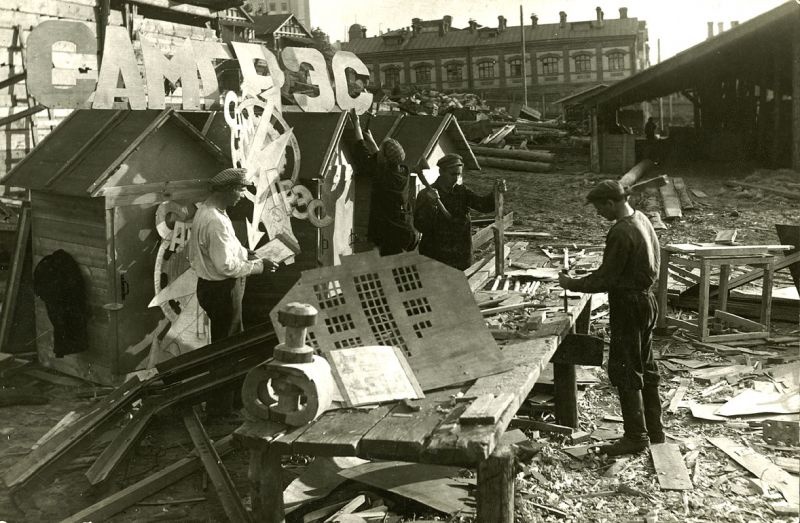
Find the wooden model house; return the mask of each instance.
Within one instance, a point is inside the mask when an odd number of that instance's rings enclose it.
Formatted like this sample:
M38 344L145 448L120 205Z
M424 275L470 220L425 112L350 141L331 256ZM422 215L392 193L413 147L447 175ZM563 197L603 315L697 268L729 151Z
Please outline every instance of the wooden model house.
M44 257L61 248L76 260L85 282L88 305L88 345L83 352L56 358L53 351L53 328L41 299L35 301L36 345L40 362L59 371L99 383L110 384L119 382L130 372L141 367L155 341L171 326L162 309L147 307L154 295L154 273L158 257L168 257L156 226L156 211L160 203L168 200L192 203L203 199L207 190L206 180L228 165L225 156L181 116L169 109L160 111L77 110L66 119L1 181L5 185L29 189L31 203L33 268ZM166 285L169 274L163 273L161 283ZM182 269L174 266L173 273Z

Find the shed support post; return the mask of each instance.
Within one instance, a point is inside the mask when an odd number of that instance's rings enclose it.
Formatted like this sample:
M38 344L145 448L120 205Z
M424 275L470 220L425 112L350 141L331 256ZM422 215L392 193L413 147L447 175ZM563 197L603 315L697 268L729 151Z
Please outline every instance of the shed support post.
M800 171L800 20L795 16L792 41L792 100L792 168L797 171Z
M773 98L773 124L770 157L770 162L773 167L778 166L780 159L781 141L781 118L782 114L781 107L781 101L783 94L781 87L780 54L777 48L773 48L774 55L773 58L773 76L772 80Z
M477 521L481 523L514 523L514 453L511 447L506 445L501 445L486 459L479 463L477 474Z
M591 130L590 155L590 170L596 173L600 173L600 145L598 119L598 109L594 107L590 110Z

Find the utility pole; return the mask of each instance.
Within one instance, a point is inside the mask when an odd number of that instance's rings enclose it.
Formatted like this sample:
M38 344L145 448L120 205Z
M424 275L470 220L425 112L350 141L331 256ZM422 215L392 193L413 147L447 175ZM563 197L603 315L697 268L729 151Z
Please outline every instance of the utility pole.
M525 27L523 15L523 7L524 6L520 5L520 24L522 47L522 64L523 86L523 102L526 107L528 105L527 90L527 65L526 50L525 31Z

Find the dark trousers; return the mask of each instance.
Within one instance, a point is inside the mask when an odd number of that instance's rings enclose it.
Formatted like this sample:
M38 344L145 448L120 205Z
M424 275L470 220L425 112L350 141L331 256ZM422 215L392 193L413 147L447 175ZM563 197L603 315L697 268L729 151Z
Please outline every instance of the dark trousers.
M243 331L242 314L242 301L244 293L245 282L244 278L211 281L198 278L197 289L197 297L200 305L209 317L211 334L211 342L214 343ZM240 385L235 384L223 387L221 390L210 393L206 399L208 413L212 415L224 415L230 413L236 403L236 392Z
M244 278L211 281L198 278L197 287L197 297L200 305L208 315L211 325L211 342L216 342L243 331L242 319L242 300L244 293Z
M612 384L621 389L642 389L645 385L657 386L660 380L659 372L652 355L652 337L657 315L657 304L655 296L651 292L617 291L609 294L611 340L608 367L609 378Z

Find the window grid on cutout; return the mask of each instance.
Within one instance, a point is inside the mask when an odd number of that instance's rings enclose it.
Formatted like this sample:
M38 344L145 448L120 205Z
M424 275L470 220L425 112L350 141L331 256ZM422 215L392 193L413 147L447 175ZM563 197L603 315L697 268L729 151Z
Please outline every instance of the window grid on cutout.
M410 352L404 340L394 319L377 273L368 273L355 276L354 281L359 300L372 333L378 344L399 347L409 356Z
M320 309L326 309L344 305L345 303L344 295L338 280L333 280L331 281L314 285L313 289Z
M399 292L407 292L413 290L422 288L420 277L415 265L408 266L398 267L392 269L392 273Z
M356 329L351 315L348 313L346 314L325 318L324 321L329 333L332 334L339 333Z
M338 349L363 346L363 341L358 337L354 337L352 338L348 338L334 342L334 348Z
M309 330L307 332L306 341L306 345L307 345L316 349L320 349L315 335L313 331Z
M403 305L408 316L413 316L428 313L432 311L430 304L427 297L420 297L403 302Z
M418 338L423 338L423 331L432 327L432 322L429 320L424 320L424 321L417 323L413 325L413 329L415 333Z

